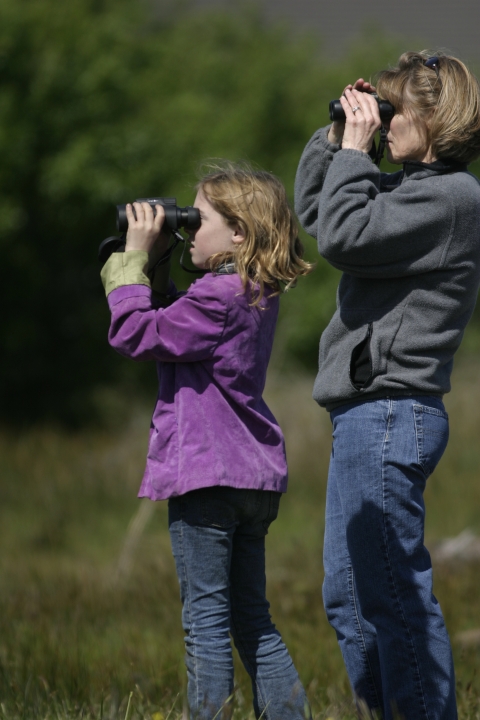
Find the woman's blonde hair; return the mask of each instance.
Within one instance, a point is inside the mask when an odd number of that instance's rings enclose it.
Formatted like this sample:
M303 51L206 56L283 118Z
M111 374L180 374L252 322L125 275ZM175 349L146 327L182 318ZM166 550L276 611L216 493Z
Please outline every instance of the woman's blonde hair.
M389 101L399 113L406 111L423 121L426 147L438 159L469 163L480 155L480 88L478 80L460 59L438 52L433 54L426 51L403 53L399 59L397 67L383 71L377 76L376 83L378 93L381 98ZM432 57L438 58L436 73L435 67L426 67L425 62Z
M233 252L224 252L213 255L208 262L209 269L214 272L223 263L232 261L246 291L248 287L252 294L252 305L258 305L264 295L266 286L272 290L274 295L281 293L294 285L297 277L308 274L314 266L303 260L303 246L299 238L297 224L288 202L283 184L271 173L253 168L245 163L220 162L204 167L204 172L196 186L217 212L221 214L230 227L239 227L244 237Z

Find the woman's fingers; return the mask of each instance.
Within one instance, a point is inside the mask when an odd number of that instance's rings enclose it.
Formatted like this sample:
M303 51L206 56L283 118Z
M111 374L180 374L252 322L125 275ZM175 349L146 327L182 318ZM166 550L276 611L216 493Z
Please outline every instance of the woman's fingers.
M346 117L346 122L350 122L354 121L355 117L355 113L353 110L354 104L349 101L349 97L348 93L352 93L348 89L345 96L342 95L340 98L340 101Z
M345 112L346 118L352 121L357 112L357 108L363 107L356 100L352 101L348 101L349 97L352 92L357 91L366 95L375 91L375 87L362 78L358 78L353 85L351 84L346 86L340 98L340 101ZM345 130L345 121L334 121L331 126L328 133L328 140L335 144L342 144ZM342 99L347 100L348 106L344 104Z
M350 84L349 89L354 89L363 92L368 93L372 93L376 91L376 88L369 81L365 81L363 78L359 78L352 86Z
M358 122L362 122L373 125L376 130L380 128L381 124L377 100L370 94L353 89L354 90L346 92L346 99Z
M371 148L374 136L381 125L377 103L374 97L365 92L354 89L346 91L345 97L341 98L341 102L346 116L346 122L342 145L343 149L353 149L368 153Z
M359 107L366 121L371 122L375 125L376 129L379 129L381 125L378 103L374 97L370 94L365 92L360 92L354 89L351 94L353 97L357 107Z
M355 81L354 85L350 84L345 87L343 93L344 97L347 91L348 90L355 90L369 94L376 92L376 87L369 82L364 80L363 78L360 78Z

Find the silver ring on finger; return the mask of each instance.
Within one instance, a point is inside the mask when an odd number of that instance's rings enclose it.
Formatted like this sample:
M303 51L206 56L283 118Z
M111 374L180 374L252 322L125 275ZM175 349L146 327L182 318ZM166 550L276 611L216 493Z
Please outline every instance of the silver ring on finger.
M353 113L355 114L357 111L361 109L360 106L355 106L351 108Z

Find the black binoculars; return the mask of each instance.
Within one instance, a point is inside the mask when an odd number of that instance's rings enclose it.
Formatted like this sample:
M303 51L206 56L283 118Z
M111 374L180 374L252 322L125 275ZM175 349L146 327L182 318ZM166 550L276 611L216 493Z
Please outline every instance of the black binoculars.
M175 198L155 197L153 198L139 198L134 202L147 202L152 208L155 215L155 205L163 205L165 212L165 221L164 226L166 230L176 234L181 241L182 238L178 231L181 227L187 230L193 230L199 227L201 223L200 213L198 209L190 206L184 207L178 207ZM126 213L126 204L116 205L117 209L117 230L122 233L122 237L114 236L105 239L99 247L98 256L101 263L104 264L112 252L123 252L125 245L125 234L128 229L128 221ZM136 210L132 207L134 215Z
M387 101L379 99L376 94L372 94L378 103L380 116L381 120L389 120L393 117L395 110L392 104ZM329 102L329 110L331 121L344 121L346 118L343 108L339 99L336 99Z
M166 228L172 232L181 228L190 229L197 229L200 225L200 214L198 209L190 206L184 207L177 207L175 198L153 197L155 198L140 198L135 201L140 203L147 202L152 208L155 215L155 205L163 205L165 212L165 222ZM119 232L126 232L128 229L128 221L126 213L126 204L117 205L117 227ZM133 211L135 215L134 207Z

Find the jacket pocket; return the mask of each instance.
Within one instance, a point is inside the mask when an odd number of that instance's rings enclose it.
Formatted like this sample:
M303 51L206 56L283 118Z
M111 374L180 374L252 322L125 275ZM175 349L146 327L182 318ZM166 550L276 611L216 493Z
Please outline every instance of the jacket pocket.
M355 308L343 307L339 308L321 337L319 359L319 372L315 383L314 398L322 405L357 397L362 390L375 390L375 383L387 374L390 360L395 354L395 345L397 336L401 327L404 310L403 305L392 308ZM366 373L359 383L357 376L351 372L356 366L360 356L366 360L364 369Z
M373 369L371 351L371 341L373 329L372 323L369 323L365 337L356 345L352 351L350 359L350 379L353 386L356 390L362 390L369 385L373 377Z
M449 431L448 415L445 411L438 408L420 405L413 406L418 461L427 477L432 473L442 456L448 443Z

